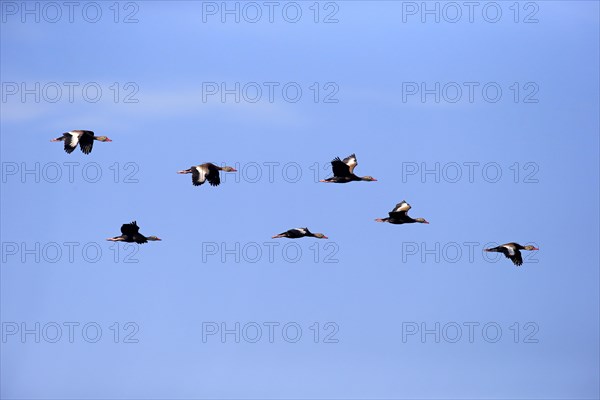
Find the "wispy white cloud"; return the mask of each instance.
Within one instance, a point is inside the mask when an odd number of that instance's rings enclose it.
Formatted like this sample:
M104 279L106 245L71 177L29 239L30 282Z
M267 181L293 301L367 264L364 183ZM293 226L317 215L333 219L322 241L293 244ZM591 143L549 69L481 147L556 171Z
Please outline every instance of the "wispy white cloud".
M101 123L105 126L116 125L122 127L126 121L141 118L152 120L183 118L191 116L222 114L231 119L237 118L249 121L266 120L275 122L299 118L299 112L293 109L299 105L293 104L271 103L266 98L254 103L243 101L236 103L231 97L227 102L222 102L217 98L203 102L201 90L180 90L176 89L146 90L141 87L139 93L134 97L139 101L135 103L113 102L112 93L107 93L96 103L87 102L81 98L71 103L66 99L53 103L41 101L37 104L31 96L28 101L22 102L16 95L1 105L2 121L6 123L22 123L32 120L47 119L55 123L58 119L68 121L69 125L78 124L89 126L95 123ZM103 87L109 87L111 83L99 83Z

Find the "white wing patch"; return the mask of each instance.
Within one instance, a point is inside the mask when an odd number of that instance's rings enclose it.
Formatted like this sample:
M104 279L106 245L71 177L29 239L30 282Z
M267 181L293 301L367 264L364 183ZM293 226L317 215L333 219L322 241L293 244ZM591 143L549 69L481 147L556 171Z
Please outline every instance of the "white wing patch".
M302 233L302 234L306 234L307 233L305 228L295 228L295 230L296 230Z
M346 165L350 166L354 166L357 165L357 161L355 157L351 157L347 159L346 164Z
M392 211L395 212L407 211L411 209L411 206L404 200Z
M515 249L511 246L504 246L502 247L506 248L511 256L515 255Z
M207 169L203 167L195 167L199 174L197 181L200 182L205 182L207 173L208 173Z
M68 132L70 135L71 136L69 144L70 147L76 147L79 141L79 134L76 132Z

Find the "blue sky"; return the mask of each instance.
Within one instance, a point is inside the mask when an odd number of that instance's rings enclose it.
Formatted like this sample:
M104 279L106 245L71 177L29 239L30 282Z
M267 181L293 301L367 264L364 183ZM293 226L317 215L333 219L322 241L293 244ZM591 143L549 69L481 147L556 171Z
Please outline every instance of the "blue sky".
M520 3L516 23L513 2L499 2L501 18L493 24L489 3L480 3L470 23L466 6L456 24L447 21L455 14L422 15L421 2L321 2L316 24L314 2L278 3L270 23L267 6L258 1L263 18L255 23L221 14L222 2L120 2L116 24L114 2L98 2L102 16L93 24L95 4L78 3L71 23L66 5L59 16L39 2L39 23L16 2L2 2L1 57L2 260L0 294L2 330L0 394L1 398L358 398L599 398L599 138L599 5L594 1ZM357 175L373 175L378 181L334 185L315 182L315 167L326 179L331 158L357 153ZM239 167L218 187L192 187L189 177L174 172L208 161ZM114 141L96 144L89 157L77 150L70 156L49 140L70 129L89 129ZM483 258L484 245L512 241L540 246L519 269L502 257ZM103 241L130 220L137 220L143 233L164 239L138 247ZM404 198L412 205L411 216L426 218L431 224L397 226L373 222ZM303 225L329 236L329 240L272 241L272 235ZM261 98L209 95L202 90L211 84L263 89ZM450 91L422 98L402 91L413 83L430 88L463 88L459 102ZM234 329L240 323L240 337L203 334L209 325ZM287 101L281 90L287 83L303 90L298 102ZM407 334L408 326L434 330L438 322L440 338ZM480 90L486 85L502 89L502 98L491 103ZM287 324L303 330L295 344L280 331ZM281 15L282 8L300 7L300 21L288 22L295 14ZM252 344L254 326L262 327L262 338ZM462 336L453 344L454 326L462 326ZM97 326L103 333L96 343L89 343ZM434 170L437 163L440 173L421 176L421 169ZM273 343L268 340L268 323L275 327ZM269 81L275 88L273 102L267 97ZM39 322L39 334L21 335L23 328L35 331ZM468 84L475 88L473 102L468 101ZM468 340L468 323L475 327L473 341ZM68 324L74 322L74 338L69 342ZM64 243L75 243L72 260ZM52 343L57 324L63 335ZM323 22L331 12L338 23ZM21 98L23 85L34 91ZM503 335L492 342L495 326ZM452 181L458 164L462 178ZM454 11L439 3L440 13ZM471 183L467 165L475 167ZM419 173L406 175L416 164ZM269 164L276 174L268 180ZM75 88L70 102L68 84Z

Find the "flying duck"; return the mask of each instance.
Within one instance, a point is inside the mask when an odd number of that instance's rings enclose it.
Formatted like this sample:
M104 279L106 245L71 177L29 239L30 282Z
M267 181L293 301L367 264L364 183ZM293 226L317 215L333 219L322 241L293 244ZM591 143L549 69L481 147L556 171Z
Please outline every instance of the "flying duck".
M370 176L358 177L353 172L357 164L357 160L355 154L353 154L342 160L338 157L331 161L332 167L332 171L334 176L324 180L320 180L320 182L345 183L353 181L377 181L376 179Z
M186 170L178 171L177 174L192 174L192 182L195 187L201 185L207 181L213 186L218 186L220 183L220 178L219 171L230 172L238 172L235 168L227 166L223 167L220 167L212 163L205 163L197 166L193 166Z
M81 151L85 154L90 154L95 140L103 142L112 142L112 140L105 136L94 136L94 131L82 130L74 130L65 133L60 137L51 140L51 142L55 142L64 141L64 150L69 154L73 152L79 143Z
M517 266L522 266L523 262L522 256L520 250L525 250L529 251L538 250L540 249L530 245L524 246L517 243L513 242L501 245L494 248L485 249L486 252L499 252L504 254L507 258L511 259L513 263Z
M132 221L131 223L122 225L121 229L122 235L118 236L106 239L106 240L116 242L127 242L131 243L134 242L140 244L146 243L149 241L160 241L162 240L155 236L150 236L146 237L139 232L139 228L136 221Z
M328 237L321 233L313 233L308 230L308 228L295 228L274 236L271 238L288 238L293 239L305 237L314 237L320 239L328 239Z
M374 219L377 222L387 222L392 224L419 223L429 224L430 223L423 218L418 218L414 219L407 215L407 211L411 209L410 203L409 205L405 200L397 204L393 210L388 213L390 217Z

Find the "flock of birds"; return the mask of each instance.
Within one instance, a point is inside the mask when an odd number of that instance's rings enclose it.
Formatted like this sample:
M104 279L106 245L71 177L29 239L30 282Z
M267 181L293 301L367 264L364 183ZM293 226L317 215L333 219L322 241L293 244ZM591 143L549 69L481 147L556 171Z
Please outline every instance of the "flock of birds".
M60 137L50 140L54 142L64 142L64 150L70 154L79 146L81 151L85 154L90 154L93 147L94 141L111 142L112 140L105 136L95 136L93 131L83 130L74 130L65 133ZM342 160L338 157L331 161L333 176L319 182L334 183L346 183L356 181L378 181L370 176L360 177L354 174L354 169L358 165L355 153ZM211 186L218 186L220 182L220 171L227 172L237 172L235 168L227 166L220 167L212 163L204 163L185 170L178 171L177 174L192 174L192 182L193 186L199 186L208 181ZM417 223L430 224L423 218L411 218L407 213L412 207L404 200L399 203L388 213L388 217L375 219L376 222L385 222L398 225L400 224ZM151 241L161 241L157 236L145 236L139 232L139 227L136 221L121 226L121 235L109 238L106 240L117 242L126 242L142 244ZM498 252L503 254L517 266L524 264L520 250L534 251L539 249L531 245L523 246L517 243L511 242L492 248L484 249L488 252ZM329 239L323 233L311 233L308 228L295 228L271 237L295 239L305 237L312 237L320 239Z

